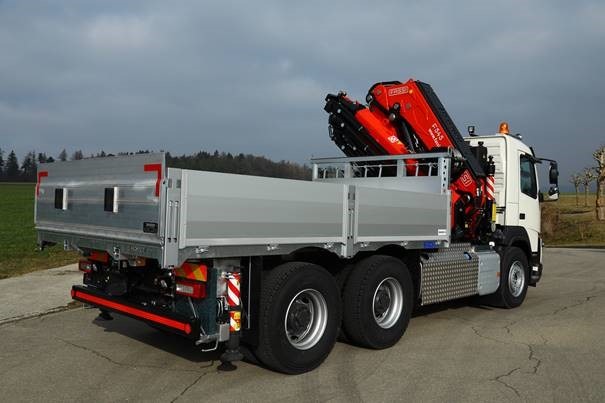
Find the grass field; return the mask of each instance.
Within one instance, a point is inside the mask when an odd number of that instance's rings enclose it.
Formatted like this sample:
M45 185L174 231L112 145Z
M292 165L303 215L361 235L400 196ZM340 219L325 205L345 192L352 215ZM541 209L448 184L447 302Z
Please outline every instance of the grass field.
M0 183L0 279L42 269L55 267L75 262L78 254L63 251L62 245L56 245L41 252L37 250L36 238L33 220L34 198L34 184L14 184Z
M595 211L595 194L588 194L588 206L584 206L585 202L584 193L579 196L579 205L576 205L576 199L575 194L562 194L559 200L555 202L542 203L542 230L546 246L605 246L605 222L600 222L596 220Z

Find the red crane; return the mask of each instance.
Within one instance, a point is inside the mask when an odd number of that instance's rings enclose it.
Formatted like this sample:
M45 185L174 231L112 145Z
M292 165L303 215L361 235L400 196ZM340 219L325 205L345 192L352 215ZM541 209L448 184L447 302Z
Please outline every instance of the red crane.
M486 148L481 146L472 148L466 143L437 96L428 84L410 79L405 84L397 81L376 83L370 89L366 97L367 106L348 98L345 93L327 95L325 110L329 113L330 137L347 156L390 155L431 152L449 149L453 152L454 158L450 188L452 195L452 234L455 239L475 240L482 235L489 226L480 224L490 222L491 202L487 197L486 180L486 173L493 174L493 163L488 161ZM416 171L416 160L408 160L407 170L409 174Z

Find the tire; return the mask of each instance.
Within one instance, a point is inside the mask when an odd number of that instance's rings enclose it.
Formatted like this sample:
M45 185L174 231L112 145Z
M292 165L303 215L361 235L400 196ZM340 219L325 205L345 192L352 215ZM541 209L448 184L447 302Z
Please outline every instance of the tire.
M381 349L389 347L398 342L403 335L408 325L412 313L414 289L410 273L405 264L398 259L389 256L379 255L373 255L359 262L349 276L344 288L343 303L343 329L348 339L355 344L364 347L375 349Z
M339 291L339 295L342 301L344 298L344 293L345 285L347 281L350 274L356 265L353 264L348 264L338 272L335 277L336 281ZM346 334L343 328L341 328L338 335L337 340L340 342L351 343Z
M336 281L339 291L339 295L344 296L344 291L345 285L351 273L355 266L353 264L349 264L344 267L337 273L335 277Z
M274 268L263 281L259 313L259 344L256 348L255 354L261 362L271 369L288 374L299 374L312 370L321 364L329 354L334 346L341 322L341 302L338 288L334 278L323 268L317 265L303 262L289 262Z
M500 286L496 292L488 297L488 301L493 305L504 308L509 309L518 307L524 302L527 292L529 276L528 263L525 253L519 247L509 247L502 250L501 255Z

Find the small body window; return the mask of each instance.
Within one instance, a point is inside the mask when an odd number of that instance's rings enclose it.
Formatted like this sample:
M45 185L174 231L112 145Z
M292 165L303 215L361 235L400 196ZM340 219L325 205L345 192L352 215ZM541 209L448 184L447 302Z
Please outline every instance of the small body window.
M524 154L520 156L520 184L521 192L532 198L536 199L538 193L535 167L534 163L531 157Z

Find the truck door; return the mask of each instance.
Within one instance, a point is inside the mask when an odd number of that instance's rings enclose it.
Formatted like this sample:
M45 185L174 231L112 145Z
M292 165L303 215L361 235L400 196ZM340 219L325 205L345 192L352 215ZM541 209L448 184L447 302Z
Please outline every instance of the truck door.
M523 152L519 152L519 182L520 186L519 199L519 225L525 227L529 236L532 250L534 252L538 251L538 245L540 229L540 208L538 198L538 182L535 164L535 159L530 155Z

